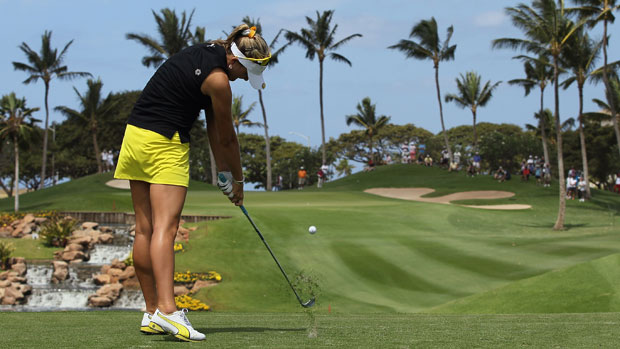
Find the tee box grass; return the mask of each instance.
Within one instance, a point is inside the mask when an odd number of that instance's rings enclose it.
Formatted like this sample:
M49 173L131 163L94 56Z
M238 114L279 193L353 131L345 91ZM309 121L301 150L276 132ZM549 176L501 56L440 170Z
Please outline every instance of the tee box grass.
M236 330L215 330L207 336L230 344L248 337L260 346L279 346L278 338L293 345L320 345L356 346L352 333L369 342L418 347L472 343L484 347L522 345L575 347L587 342L608 345L614 342L608 324L617 324L620 304L617 300L620 286L612 271L620 268L617 214L620 208L619 196L594 189L591 202L567 201L566 230L552 231L557 214L558 188L546 188L514 178L501 184L488 176L468 177L464 174L412 165L391 165L326 183L321 191L315 188L277 192L246 192L244 204L281 263L291 276L301 272L315 277L321 288L315 309L320 331L314 343L301 331L268 331L254 328L305 328L302 311L272 259L241 212L212 186L190 183L184 214L230 215L234 218L198 224L184 252L176 255L176 271L218 271L224 279L219 285L201 291L194 296L212 306L213 313L189 317L208 328ZM111 210L132 211L129 191L104 186L111 177L105 174L80 179L52 188L23 195L21 201L23 210ZM436 189L434 196L469 190L505 190L517 194L509 199L457 202L477 205L515 203L532 205L531 210L497 211L384 198L364 193L364 189L378 187L424 187ZM100 313L101 318L129 316L122 312ZM12 200L0 200L0 210L12 209ZM38 315L7 314L21 321ZM318 227L315 235L307 233L310 225ZM159 339L149 339L145 343L156 346ZM378 337L370 339L361 333L365 331ZM372 325L384 332L368 330ZM582 341L571 333L584 335ZM65 316L71 322L72 312Z

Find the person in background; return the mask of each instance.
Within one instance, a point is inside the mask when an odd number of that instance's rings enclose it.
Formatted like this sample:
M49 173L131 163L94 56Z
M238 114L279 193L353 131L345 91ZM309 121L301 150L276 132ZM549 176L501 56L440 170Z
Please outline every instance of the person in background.
M401 162L404 164L406 164L414 161L415 157L410 159L410 155L409 148L407 143L403 143L401 146L401 158L402 156Z
M302 190L304 187L306 180L307 175L307 171L304 168L304 166L301 166L299 171L298 172L298 190Z
M537 165L536 165L534 169L534 173L536 180L536 184L538 185L542 184L542 167Z
M581 202L585 202L586 196L586 188L587 184L584 177L582 176L581 176L578 181L577 186L579 201Z
M481 157L478 152L475 152L475 154L473 158L473 165L476 172L476 174L480 174L481 164Z
M325 176L325 174L321 167L319 168L317 172L317 178L318 176L317 184L317 188L322 188Z
M458 150L453 154L454 162L455 162L457 166L457 170L460 165L461 154L459 150Z
M543 169L543 186L546 187L550 187L551 179L551 172L550 165L549 163L545 163Z
M501 165L500 165L498 169L494 175L494 179L498 180L500 183L505 181L506 179L506 172Z
M108 162L107 160L108 154L105 149L101 151L100 157L101 155L102 171L104 172L108 172L107 164Z
M569 199L574 200L576 195L577 187L577 180L574 175L571 175L567 177L566 181L566 185L567 189L566 198Z
M114 170L114 156L112 150L108 150L107 153L107 165L108 171L110 171Z

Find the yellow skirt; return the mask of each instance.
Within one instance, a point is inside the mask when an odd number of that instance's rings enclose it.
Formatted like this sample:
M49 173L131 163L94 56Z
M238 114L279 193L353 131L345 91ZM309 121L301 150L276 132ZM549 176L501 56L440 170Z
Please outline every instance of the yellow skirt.
M182 144L177 131L171 139L152 131L144 129L128 124L126 128L114 176L116 179L137 180L155 184L164 184L188 187L189 181L189 143Z

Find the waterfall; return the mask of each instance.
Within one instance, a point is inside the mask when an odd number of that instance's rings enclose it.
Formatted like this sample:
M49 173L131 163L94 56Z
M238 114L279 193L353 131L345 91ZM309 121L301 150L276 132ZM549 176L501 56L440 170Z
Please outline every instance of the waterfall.
M132 239L129 235L127 229L116 228L114 232L114 237L111 244L97 244L90 252L90 261L83 263L69 265L69 272L66 280L58 284L51 284L51 278L53 271L52 263L46 262L45 264L29 263L26 275L27 283L33 288L32 293L28 298L27 304L14 306L0 306L0 310L31 311L76 310L93 310L88 305L88 297L96 292L98 286L93 283L93 275L98 274L102 265L111 263L113 259L123 260L127 258L131 250ZM110 309L142 309L145 305L141 292L136 290L123 290L120 297Z
M86 264L98 264L96 265L110 264L114 258L122 261L126 259L129 255L131 249L131 245L108 245L98 244L91 250L90 255L90 259Z
M31 264L27 266L26 280L28 284L34 287L48 285L50 282L53 271L51 264L39 265L35 264Z

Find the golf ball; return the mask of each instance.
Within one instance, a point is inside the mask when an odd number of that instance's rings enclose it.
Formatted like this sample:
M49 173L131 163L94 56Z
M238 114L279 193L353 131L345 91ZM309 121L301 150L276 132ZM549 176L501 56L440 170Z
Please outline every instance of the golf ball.
M308 230L310 234L312 234L316 233L316 229L317 230L315 226L310 226Z

